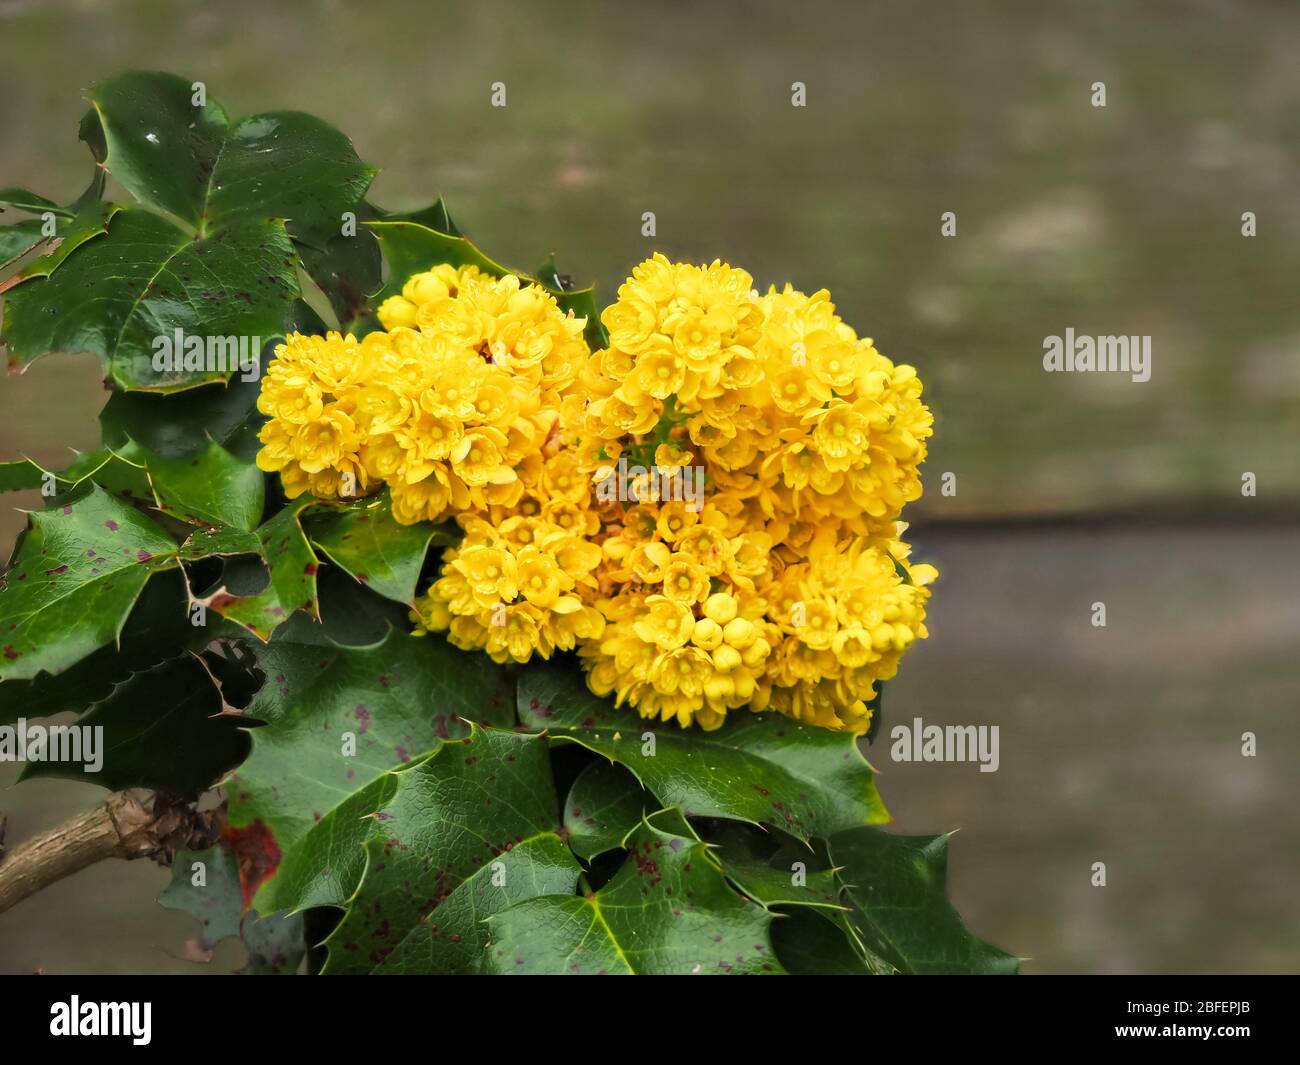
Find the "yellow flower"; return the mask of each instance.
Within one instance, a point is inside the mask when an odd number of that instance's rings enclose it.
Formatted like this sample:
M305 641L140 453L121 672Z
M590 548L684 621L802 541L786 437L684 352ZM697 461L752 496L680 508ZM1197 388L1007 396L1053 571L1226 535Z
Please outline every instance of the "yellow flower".
M672 600L690 605L700 601L709 594L709 576L704 568L687 556L676 555L666 568L663 581L663 594Z

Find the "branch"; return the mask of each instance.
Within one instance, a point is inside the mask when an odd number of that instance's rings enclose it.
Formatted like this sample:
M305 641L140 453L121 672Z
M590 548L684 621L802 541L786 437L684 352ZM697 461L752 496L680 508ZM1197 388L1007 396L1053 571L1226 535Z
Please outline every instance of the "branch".
M161 793L121 792L110 795L100 806L73 817L52 830L29 839L6 854L0 849L0 914L31 895L68 876L108 858L134 859L148 856L169 865L176 851L189 846L203 847L217 839L224 817L224 809L199 812L188 804Z

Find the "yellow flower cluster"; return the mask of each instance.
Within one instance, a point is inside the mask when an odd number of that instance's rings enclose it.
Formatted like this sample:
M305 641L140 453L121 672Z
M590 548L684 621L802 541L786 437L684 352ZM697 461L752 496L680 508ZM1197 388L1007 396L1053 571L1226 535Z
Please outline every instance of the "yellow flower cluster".
M609 347L590 354L581 338L585 321L564 315L544 288L443 265L415 276L378 311L386 331L364 337L290 337L269 369L258 406L269 416L258 465L281 473L287 492L337 496L348 481L361 493L386 482L403 523L455 516L465 533L412 613L418 632L446 632L453 643L505 663L577 648L593 691L632 705L643 715L716 729L731 709L775 710L802 722L860 733L870 725L870 702L911 644L926 636L925 609L935 568L910 564L899 513L921 493L919 472L933 424L914 368L893 363L841 320L825 290L807 296L788 287L759 295L749 274L718 262L702 267L655 257L639 265L603 314Z
M577 434L579 459L599 485L634 469L633 507L608 502L601 511L603 635L580 648L593 690L633 704L642 714L717 728L728 709L776 710L803 722L856 732L867 730L877 682L894 675L900 655L925 632L924 611L935 569L908 565L899 513L920 491L919 469L932 424L914 368L896 365L840 320L826 291L807 296L789 288L759 296L748 273L717 262L705 267L675 263L658 255L638 266L601 318L611 334L608 349L593 354L579 380L590 401L565 399L565 421ZM684 504L687 466L697 461L695 481L707 485L707 501L697 514Z
M569 453L561 452L544 459L538 479L514 508L493 507L487 519L464 515L460 520L465 535L459 546L444 553L440 577L417 602L412 617L422 631L447 632L452 643L466 650L483 649L497 662L527 662L535 653L546 659L557 650L571 650L581 641L600 636L605 618L591 604L598 590L596 572L602 561L601 549L590 538L597 528L595 515L585 508L590 494Z
M270 419L262 429L258 467L279 473L290 498L308 491L321 498L362 495L385 483L390 486L394 517L406 524L516 505L539 473L546 444L558 427L560 401L587 359L583 320L562 313L546 290L513 277L493 278L474 268L442 265L414 277L378 310L385 329L359 340L332 332L325 337L292 335L278 348L263 380L258 407Z

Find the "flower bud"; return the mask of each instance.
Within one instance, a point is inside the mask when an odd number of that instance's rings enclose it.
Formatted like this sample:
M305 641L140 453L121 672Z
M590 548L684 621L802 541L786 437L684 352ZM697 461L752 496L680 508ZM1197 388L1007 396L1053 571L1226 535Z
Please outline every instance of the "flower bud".
M704 605L704 615L720 625L726 625L737 616L737 604L735 598L726 592L718 592L708 597Z

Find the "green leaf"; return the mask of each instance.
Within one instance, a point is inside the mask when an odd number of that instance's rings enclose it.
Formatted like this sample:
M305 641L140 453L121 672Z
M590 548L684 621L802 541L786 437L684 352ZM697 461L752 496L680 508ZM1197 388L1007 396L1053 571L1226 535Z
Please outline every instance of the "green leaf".
M601 854L620 848L627 835L639 825L648 809L654 806L653 798L627 770L612 762L595 761L583 769L574 781L564 805L564 826L568 833L569 844L575 854L588 861Z
M172 394L116 391L112 393L99 415L105 447L121 448L134 440L149 451L168 458L188 456L204 450L211 439L234 451L236 439L250 423L261 423L255 405L260 389L259 380L246 380L238 374L227 383L220 382Z
M843 898L852 908L851 920L868 948L904 973L1016 973L1018 959L970 935L946 897L947 836L900 836L869 828L858 828L829 837L830 858L842 868Z
M330 303L343 333L354 332L360 321L372 313L371 296L380 290L383 282L381 250L373 232L362 225L350 236L336 229L332 232L300 231L296 226L290 229L300 253L304 267ZM363 202L351 208L359 221L377 217L377 209Z
M627 767L665 805L679 806L689 816L721 817L774 825L803 841L852 827L886 821L888 817L874 785L874 774L851 735L805 726L777 714L733 713L720 729L710 732L640 719L632 712L591 694L577 665L567 659L524 668L519 679L519 718L528 727L547 730L557 740L577 743ZM653 754L642 736L653 736Z
M7 287L5 273L16 263L44 241L55 239L44 236L43 223L40 219L27 219L16 223L0 227L0 293Z
M445 742L424 761L396 773L392 794L367 821L365 873L340 924L329 938L325 973L391 972L464 973L480 971L486 959L487 931L483 919L515 903L541 895L573 892L580 869L557 833L556 800L544 738L474 727L466 740Z
M657 815L642 823L627 840L629 858L602 890L587 896L549 895L520 903L487 920L492 941L490 960L497 973L540 974L645 974L656 975L781 973L769 936L772 917L766 910L732 891L706 845L693 835L660 825Z
M136 674L116 685L109 696L96 704L74 724L78 727L100 730L102 767L87 773L81 762L29 761L20 779L58 777L98 784L113 791L139 787L163 790L191 799L212 786L244 758L248 750L248 732L239 728L239 714L224 711L223 698L206 667L198 657L185 655Z
M85 497L69 505L30 514L31 528L22 539L0 595L0 679L31 679L43 670L57 673L116 638L151 572L175 555L176 545L155 523L94 485Z
M86 244L47 277L28 280L8 292L3 323L11 367L22 367L50 351L89 352L99 356L112 379L123 388L173 391L228 378L238 367L238 345L260 351L261 339L280 334L298 293L296 256L281 221L254 219L241 221L200 241L160 216L125 208L115 215L105 236ZM166 356L163 339L173 348L178 329L187 342L202 341L205 348L202 369L174 369L154 355Z
M306 950L302 916L298 915L273 915L259 920L255 913L245 913L242 908L241 883L236 856L228 844L220 843L205 850L182 850L174 858L171 882L158 898L159 904L165 908L188 913L200 922L202 931L196 942L201 952L210 954L223 939L240 937L248 951L248 963L241 972L253 974L281 974L294 972Z
M764 863L731 857L725 850L716 852L728 877L749 897L766 906L803 906L835 909L842 908L837 895L839 886L831 870L809 870L805 861L803 869L790 868L795 863Z
M0 188L0 207L17 209L32 214L40 214L47 211L70 218L75 212L67 208L59 206L53 201L29 190L15 187Z
M169 458L140 449L159 508L184 522L230 527L251 532L260 522L264 501L264 475L256 466L240 460L214 441L209 441L206 449L192 456Z
M0 293L25 280L47 276L70 255L89 240L107 233L111 218L120 210L117 205L95 201L88 204L72 217L56 216L53 237L45 236L43 220L36 219L0 229L0 273L41 244L46 243L46 252L0 281Z
M74 491L87 482L95 484L115 495L135 503L151 505L155 502L138 448L129 441L120 451L107 449L81 454L64 470L56 474L56 484L69 486L66 491ZM59 506L65 493L61 492L50 502Z
M0 463L0 492L26 490L41 487L44 482L45 471L30 459L24 459Z
M223 108L214 99L206 99L202 106L194 106L194 84L176 75L147 71L127 71L99 82L86 94L99 121L98 139L103 146L97 154L114 177L139 200L198 226L203 216L207 195L228 128L228 119ZM83 139L90 139L95 134L83 123Z
M179 554L183 560L191 561L218 556L230 556L259 553L262 544L255 532L226 527L197 528L182 544Z
M275 218L293 221L297 233L339 234L343 223L343 213L357 206L377 172L360 161L348 137L315 116L297 112L264 113L243 119L230 128L200 204L202 230L242 220Z
M390 497L386 491L380 496L341 506L322 506L310 516L307 527L311 542L335 563L358 581L383 596L410 605L416 597L416 586L435 527L427 522L403 526L392 517Z
M107 169L141 202L166 211L207 233L220 226L255 219L291 219L314 229L339 229L342 213L360 200L376 173L361 162L345 135L313 116L294 112L258 114L231 125L222 107L205 95L204 106L195 106L194 84L172 74L132 70L99 82L88 95L101 124Z
M304 496L284 507L255 532L259 554L269 574L269 582L256 592L247 593L227 583L199 600L206 607L242 626L264 641L298 609L318 618L317 574L319 563L303 530L301 520L304 512L318 503L310 497ZM229 553L246 542L227 528L207 540L187 540L186 557L195 557L195 549L202 544L224 548L212 553Z
M787 971L794 975L876 975L888 970L873 967L855 949L843 923L844 918L838 913L805 909L793 909L773 922L772 941L778 958Z
M415 760L446 739L466 734L462 719L511 725L511 681L503 670L491 668L439 639L419 639L393 630L382 642L366 647L346 647L329 640L319 626L298 614L266 644L251 647L266 682L244 713L267 724L253 731L251 756L231 778L229 824L242 827L254 826L276 847L276 864L289 869L301 860L327 867L331 835L340 823L328 815L393 768ZM277 890L274 878L257 904L265 911L298 908L293 892Z
M19 717L44 717L67 711L82 712L91 704L108 696L117 682L190 648L197 648L212 641L207 631L190 625L184 578L179 568L152 574L124 624L116 643L104 646L57 673L41 673L33 679L0 681L0 724L13 722Z
M493 276L516 275L522 282L542 285L554 298L562 311L572 310L576 316L588 318L585 333L589 345L594 349L605 346L607 338L597 312L593 288L578 290L559 290L524 271L511 269L489 258L468 238L439 231L419 222L397 218L387 218L366 223L378 239L389 269L389 282L375 298L376 305L387 297L399 293L409 277L442 262L458 267L472 265Z

